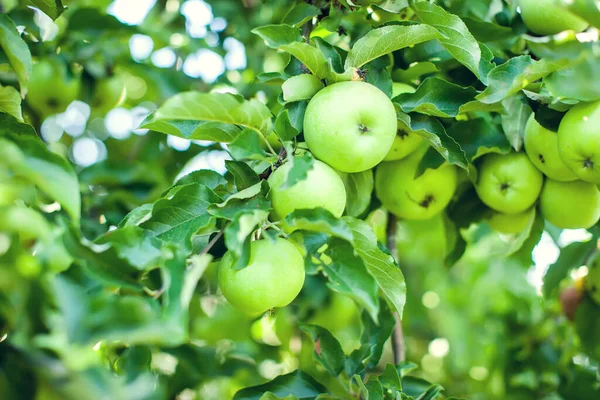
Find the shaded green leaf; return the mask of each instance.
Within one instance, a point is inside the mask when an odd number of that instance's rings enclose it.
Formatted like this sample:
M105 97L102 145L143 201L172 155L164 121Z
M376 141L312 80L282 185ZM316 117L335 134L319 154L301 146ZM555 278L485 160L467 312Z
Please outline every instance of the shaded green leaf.
M61 0L29 0L29 3L38 8L42 11L47 15L53 19L55 19L59 17L65 9L63 5Z
M394 99L394 102L398 104L403 111L409 113L414 111L420 113L438 117L444 117L449 118L458 115L460 108L467 103L474 100L477 92L473 87L462 87L439 78L431 77L424 80L414 93L404 93Z
M17 28L13 21L5 14L0 14L0 48L2 48L11 65L15 71L19 82L21 97L26 94L27 83L32 70L32 58L29 48L18 32Z
M300 324L300 329L310 336L315 344L315 349L314 354L317 360L333 375L338 375L343 370L345 361L345 355L341 346L337 339L326 329L318 325Z
M596 247L596 242L593 240L583 242L574 242L561 249L560 254L556 262L550 265L543 279L544 283L542 289L545 297L551 296L554 290L559 287L560 282L567 277L570 270L584 264L587 258Z
M226 160L225 163L226 169L232 174L237 189L240 191L252 186L259 182L260 180L258 176L246 163L237 161Z
M0 113L6 113L10 115L20 122L23 122L23 119L21 109L21 98L19 92L15 88L8 86L4 86L0 85Z
M367 170L359 173L346 173L338 172L344 183L347 197L346 200L345 214L356 218L366 211L370 203L374 185L373 170Z
M269 382L261 385L246 388L239 391L234 395L233 400L259 400L265 392L270 392L279 397L291 395L295 396L300 400L311 400L323 393L327 393L327 389L309 375L301 371L297 370L288 374L281 375Z
M24 177L32 182L50 197L59 203L75 221L79 221L80 216L81 200L78 178L71 164L61 157L48 149L36 134L30 125L20 123L9 115L0 113L0 161L0 165L5 164L16 174Z

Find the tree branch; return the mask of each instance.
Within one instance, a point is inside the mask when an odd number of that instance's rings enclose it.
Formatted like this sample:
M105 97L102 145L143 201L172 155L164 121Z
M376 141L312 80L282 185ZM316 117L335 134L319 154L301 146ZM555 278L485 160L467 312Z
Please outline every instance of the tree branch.
M394 330L392 333L392 347L394 358L394 363L397 364L406 360L405 347L405 343L402 326L402 322L397 312L395 312L394 317L396 322ZM396 216L391 213L388 213L387 234L387 246L396 262L398 262L397 240L396 242L398 226L398 220Z

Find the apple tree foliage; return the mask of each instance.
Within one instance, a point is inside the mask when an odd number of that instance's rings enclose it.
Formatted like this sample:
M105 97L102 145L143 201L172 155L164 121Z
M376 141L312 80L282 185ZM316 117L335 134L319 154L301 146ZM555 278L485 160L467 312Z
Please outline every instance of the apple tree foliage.
M582 175L584 191L556 189L538 201L544 169L523 157L526 129L531 119L554 138L569 110L600 101L600 10L592 0L523 1L522 10L514 0L304 0L157 0L141 23L130 24L113 17L111 0L0 0L0 379L0 399L453 399L600 399L600 265L598 261L598 190ZM311 98L326 87L347 81L365 81L387 95L395 108L399 133L411 135L424 146L412 161L391 161L375 185L378 168L339 174L347 193L342 217L322 208L300 209L274 218L269 177L276 170L280 184L292 188L307 181L317 162L304 140L304 115ZM263 313L246 313L229 304L219 286L219 263L227 251L227 267L235 273L253 263L252 243L257 240L276 242L283 239L302 255L306 277L292 304ZM418 218L386 212L383 192L395 197L393 176L409 171L403 182L414 182L449 167L457 184L431 179L432 187L453 186L443 209ZM515 180L524 180L514 202L531 197L530 203L501 216L478 179L496 173L482 170L483 160L507 160L513 157L529 165L509 172ZM211 80L185 71L188 60L211 66L230 55L232 45L245 47L246 61ZM155 50L169 48L174 63L161 65L149 54L133 57L130 45L136 38L152 42ZM588 169L600 156L600 124L592 125L583 141L589 154L582 161ZM183 14L183 9L208 10L219 24L204 21L200 34L189 31L193 12ZM589 212L576 233L550 223L585 211ZM282 275L272 290L286 293L289 276ZM235 284L241 298L255 295L238 280ZM134 110L148 110L147 116L134 119ZM208 162L225 155L222 168ZM309 196L331 195L305 188ZM91 163L77 156L93 154ZM357 105L369 98L351 98Z

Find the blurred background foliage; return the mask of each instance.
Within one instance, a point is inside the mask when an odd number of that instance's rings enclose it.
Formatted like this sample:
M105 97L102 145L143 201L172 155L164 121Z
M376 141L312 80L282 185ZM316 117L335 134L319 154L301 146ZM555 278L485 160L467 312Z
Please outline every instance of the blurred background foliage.
M264 72L284 74L286 68L298 68L286 54L266 47L262 39L250 32L255 27L284 20L296 3L286 0L70 0L64 13L54 21L29 7L26 1L0 0L0 8L16 23L36 60L53 60L63 66L66 75L81 75L82 93L61 113L49 115L25 102L23 114L53 151L66 156L76 167L82 190L82 232L90 240L110 231L135 207L154 201L181 176L202 168L225 172L226 147L214 142L190 141L137 128L143 119L173 94L188 90L230 92L276 104L281 80L266 80ZM86 398L101 398L109 392L122 399L169 398L228 399L239 389L265 381L300 367L328 385L338 385L312 357L312 342L293 333L297 320L319 324L330 330L347 351L360 344L360 312L352 300L328 290L320 277L310 275L292 313L288 308L257 320L234 309L217 294L216 263L210 263L189 305L191 341L207 346L156 346L139 340L140 345L122 346L88 342L115 331L130 332L134 342L134 324L154 318L157 311L128 297L113 298L93 289L95 283L71 268L68 277L88 286L93 294L82 306L82 296L67 280L52 282L27 278L37 276L35 271L20 271L20 278L0 276L0 333L18 325L25 336L39 325L60 327L35 338L41 351L27 355L0 342L0 396L6 399L28 398L35 390L32 365L43 367L48 376L37 377L37 399L61 399L48 382L68 378L71 392ZM427 221L401 222L398 229L398 257L407 281L408 297L403 323L408 359L419 365L408 385L420 386L420 378L445 386L446 394L480 400L505 399L598 399L597 362L585 355L573 326L561 312L558 295L542 299L541 278L558 256L558 248L590 237L586 231L544 232L528 268L502 253L510 244L484 224L468 228L466 253L451 270L443 261L452 248L443 215ZM491 9L499 11L495 18L506 25L486 42L498 58L509 57L523 51L525 29L513 8L498 0L440 1L477 28L477 20L490 21ZM347 47L370 28L398 17L379 8L358 10L349 16L328 15L328 22L340 26L332 41ZM414 60L435 59L435 63L422 63L421 68L442 69L457 83L474 84L469 75L443 65L452 62L443 47L425 43L407 50L396 62L396 76L405 77ZM95 90L115 76L125 86L106 87L106 97L125 100L115 108L94 103ZM57 319L56 312L35 307L46 302L43 287L51 285L62 294L56 304L67 320ZM23 310L13 310L5 294L9 288L27 299ZM81 319L81 314L112 302L104 317ZM12 70L0 69L0 81L7 85L17 81ZM63 331L80 330L81 342L68 342ZM384 348L381 366L393 360L389 341ZM576 269L563 285L568 287L578 277ZM19 392L10 392L10 382L20 382ZM84 320L88 326L73 326L73 321ZM116 381L107 372L106 365L119 377Z

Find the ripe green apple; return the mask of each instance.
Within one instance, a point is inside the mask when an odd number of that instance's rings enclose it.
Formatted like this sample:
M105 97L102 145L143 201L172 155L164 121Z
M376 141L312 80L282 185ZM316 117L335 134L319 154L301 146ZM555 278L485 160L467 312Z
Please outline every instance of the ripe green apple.
M506 234L514 234L522 232L528 225L531 220L535 215L535 208L531 208L519 213L509 214L497 212L494 212L487 222L495 231Z
M416 171L423 156L429 146L423 146L402 160L381 163L376 171L375 188L377 196L386 209L399 217L411 220L417 220L428 219L442 211L447 206L454 194L457 184L457 172L454 166L445 164L436 169L428 169L421 175L415 178Z
M557 227L564 229L568 229L589 228L596 224L600 218L600 193L595 185L584 181L562 182L547 179L542 190L540 197L540 210L545 219Z
M337 218L341 217L346 204L346 193L344 183L336 171L323 162L315 160L313 167L308 173L305 179L288 188L281 188L291 167L290 163L285 164L274 171L268 179L271 190L269 195L272 203L274 219L282 219L297 209L310 209L321 207L329 211Z
M524 140L525 150L531 162L542 172L549 178L559 181L572 181L578 179L573 171L567 167L560 157L558 149L558 137L557 133L543 127L536 121L532 113L525 127Z
M580 32L587 28L588 24L587 22L563 8L555 4L555 0L519 0L518 4L521 11L521 16L526 26L533 32L540 35L552 35L567 30L572 30Z
M395 109L391 101L381 90L370 84L359 81L350 81L332 84L317 93L309 102L304 117L304 136L310 150L316 157L341 172L359 172L372 168L383 160L393 143L397 128L397 121Z
M558 132L558 147L559 153L563 161L575 174L580 179L589 182L600 184L600 101L590 103L581 103L575 106L566 113L560 124Z
M225 298L235 307L248 313L261 313L276 307L284 307L293 301L299 293L303 286L305 277L303 257L295 245L284 239L278 238L272 241L268 239L251 242L249 263L244 269L234 270L235 261L232 252L227 252L222 258L218 276L219 286Z
M92 113L99 116L104 116L111 110L119 106L125 101L126 95L126 87L123 78L119 75L114 75L110 77L96 81L92 98L90 104Z
M479 169L479 174L475 189L480 199L493 210L505 213L520 213L531 207L539 196L543 182L543 175L530 161L526 153L512 153L504 155L496 153L485 155Z
M584 285L586 290L592 298L596 303L600 304L600 253L596 253L588 263L588 273L584 281Z
M61 59L55 58L50 59L46 59L34 64L28 83L28 93L26 97L27 102L35 112L44 118L64 111L70 103L76 99L80 91L81 83L80 76L70 72L67 65Z
M402 159L412 152L421 144L424 139L420 135L416 134L407 126L402 122L398 120L397 127L397 132L391 148L386 156L385 155L384 161L393 161ZM393 93L392 98L404 93L412 93L416 90L414 88L404 83L394 82L393 85Z

